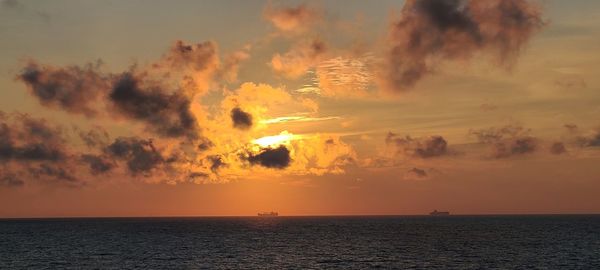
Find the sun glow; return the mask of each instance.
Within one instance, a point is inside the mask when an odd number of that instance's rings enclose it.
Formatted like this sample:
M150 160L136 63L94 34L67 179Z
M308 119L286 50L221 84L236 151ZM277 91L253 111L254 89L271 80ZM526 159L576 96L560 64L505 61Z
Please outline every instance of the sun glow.
M288 144L293 140L297 139L301 136L295 135L286 131L282 131L279 135L267 136L256 139L251 142L262 147L269 147L284 144Z

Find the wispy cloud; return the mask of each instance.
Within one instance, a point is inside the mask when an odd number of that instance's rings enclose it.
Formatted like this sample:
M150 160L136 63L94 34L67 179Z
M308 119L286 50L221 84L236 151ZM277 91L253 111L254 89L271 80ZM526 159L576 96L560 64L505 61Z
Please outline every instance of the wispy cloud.
M341 119L341 117L337 116L318 117L296 116L284 116L282 117L278 117L269 119L261 120L260 122L264 124L273 124L291 122L311 122L324 121Z

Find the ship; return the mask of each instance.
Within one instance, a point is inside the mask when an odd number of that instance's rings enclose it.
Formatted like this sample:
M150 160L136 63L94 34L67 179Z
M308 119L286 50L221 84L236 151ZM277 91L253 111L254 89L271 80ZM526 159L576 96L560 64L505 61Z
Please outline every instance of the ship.
M278 213L276 212L262 212L258 213L258 216L263 217L277 217L278 215Z
M450 215L450 213L446 211L440 211L434 210L434 211L429 213L430 216L446 216Z

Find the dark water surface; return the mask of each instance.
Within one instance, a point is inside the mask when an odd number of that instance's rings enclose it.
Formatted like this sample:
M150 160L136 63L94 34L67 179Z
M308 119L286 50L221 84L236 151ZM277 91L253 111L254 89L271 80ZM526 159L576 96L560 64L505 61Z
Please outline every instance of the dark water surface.
M430 217L288 217L268 218L250 217L228 218L132 218L0 220L0 269L258 269L321 269L363 269L368 268L403 269L600 269L600 216L470 216Z

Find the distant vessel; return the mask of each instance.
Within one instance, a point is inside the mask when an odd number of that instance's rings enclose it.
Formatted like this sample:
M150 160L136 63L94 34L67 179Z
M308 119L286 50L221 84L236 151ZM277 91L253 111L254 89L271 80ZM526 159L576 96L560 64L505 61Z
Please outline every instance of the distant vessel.
M433 216L446 216L450 215L450 213L446 211L439 211L435 210L432 212L430 212L430 215Z
M278 213L276 212L262 212L257 214L259 215L257 216L264 217L277 217L278 215Z

